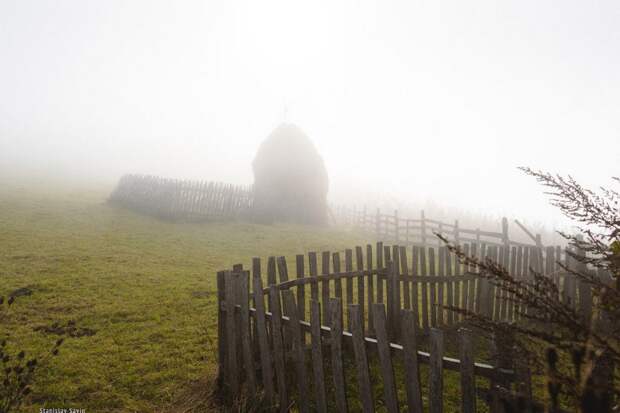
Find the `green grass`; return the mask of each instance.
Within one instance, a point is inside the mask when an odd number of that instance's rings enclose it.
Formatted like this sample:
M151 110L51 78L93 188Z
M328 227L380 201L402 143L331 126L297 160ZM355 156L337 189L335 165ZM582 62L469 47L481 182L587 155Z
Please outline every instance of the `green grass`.
M290 273L294 272L294 254L312 251L340 251L344 260L344 249L366 244L369 240L355 233L340 230L278 225L268 226L243 223L209 223L195 224L169 223L106 205L105 199L111 188L99 186L95 188L14 184L0 187L0 295L6 295L18 288L27 287L33 291L32 296L18 298L7 321L8 330L0 333L10 335L12 343L30 354L39 354L49 349L58 336L37 329L59 322L62 327L72 320L77 327L92 330L96 334L66 339L59 356L42 368L23 412L37 411L41 407L83 408L90 412L126 412L183 411L187 407L202 406L216 371L216 271L240 263L249 268L253 256L287 255ZM445 372L445 411L457 411L460 407L458 373ZM384 411L380 374L376 365L376 355L370 359L374 397L379 411ZM351 408L360 407L357 401L357 378L352 362L348 359L346 379ZM402 368L395 363L401 409L406 399ZM421 371L425 404L428 396L428 368L423 364ZM331 385L331 374L326 369L327 387ZM448 354L454 357L455 349L448 346ZM481 401L478 411L486 411Z
M89 190L51 186L34 188L4 185L0 192L0 294L5 296L19 287L29 287L34 294L17 300L7 321L9 340L34 355L46 351L59 336L33 330L39 326L49 326L58 321L63 325L72 320L79 327L95 330L95 335L66 339L59 356L40 370L32 395L22 410L30 412L42 407L84 408L89 412L132 411L140 412L167 411L201 381L214 375L216 368L215 354L216 320L215 272L241 262L248 267L253 256L285 255L294 263L293 254L314 250L341 250L365 242L357 234L325 229L279 225L269 226L235 223L177 224L163 222L105 205L108 188Z

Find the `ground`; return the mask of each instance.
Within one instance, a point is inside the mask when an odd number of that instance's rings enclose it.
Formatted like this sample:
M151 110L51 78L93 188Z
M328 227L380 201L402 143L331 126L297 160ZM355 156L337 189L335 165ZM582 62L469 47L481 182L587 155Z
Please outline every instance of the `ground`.
M129 411L134 412L171 411L181 401L192 400L192 391L203 392L216 371L216 319L215 272L238 262L249 267L253 256L285 255L293 262L294 254L314 250L341 250L364 242L359 235L334 230L295 226L268 226L239 223L180 224L163 222L109 206L104 202L111 187L103 185L88 189L86 185L68 186L11 183L0 188L0 296L26 286L32 295L19 297L11 309L7 334L30 355L48 351L61 332L66 339L58 356L42 369L23 412L39 411L39 407L85 408L87 412Z
M288 263L294 263L294 254L312 251L340 251L370 241L360 234L339 229L236 223L167 223L110 206L104 201L112 186L38 184L16 182L0 185L0 295L6 296L18 289L29 289L32 294L18 297L7 320L8 329L0 334L11 336L10 345L25 349L28 354L42 354L60 337L66 338L59 355L41 368L31 396L20 411L33 412L41 408L82 408L89 412L196 412L214 409L206 403L216 372L216 271L240 263L249 268L253 256L286 255ZM444 376L446 411L459 410L459 376L447 371ZM356 395L357 380L351 368L346 376L350 395ZM377 384L374 389L375 399L381 406L382 390ZM422 365L421 378L426 390L428 370ZM377 368L371 362L371 376L379 382ZM405 401L404 388L399 388L399 398ZM480 400L479 411L486 410Z

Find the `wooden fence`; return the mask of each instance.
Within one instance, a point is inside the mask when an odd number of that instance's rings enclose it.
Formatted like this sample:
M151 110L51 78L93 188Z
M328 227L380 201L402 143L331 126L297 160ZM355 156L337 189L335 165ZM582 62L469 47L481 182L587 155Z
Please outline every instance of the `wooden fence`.
M481 230L480 228L471 229L460 227L458 219L451 222L445 222L433 219L427 218L422 210L419 218L411 218L399 216L399 211L395 210L392 214L387 214L378 209L373 213L367 211L365 207L361 209L339 206L334 209L334 218L338 224L355 227L364 231L375 235L376 239L407 245L428 245L434 243L440 247L443 243L434 234L439 233L456 244L471 242L479 244L502 246L519 246L526 247L535 246L542 247L541 234L532 234L519 223L520 228L531 239L530 243L519 242L510 238L508 220L504 217L501 222L502 232Z
M138 212L172 220L193 220L231 218L240 216L248 212L251 207L253 198L251 188L247 187L213 182L170 179L146 175L124 175L109 198L109 202Z
M497 350L487 362L477 362L472 334L462 326L461 316L444 308L452 305L482 313L496 319L517 320L521 312L486 279L460 263L445 247L388 246L379 241L374 248L370 245L337 252L310 253L296 256L294 277L290 275L285 257L269 257L266 264L266 288L263 281L264 263L258 258L253 259L251 273L239 265L217 274L218 298L218 337L220 382L224 393L233 399L241 397L243 388L251 395L260 390L269 404L287 412L291 405L300 411L358 410L373 412L379 402L390 412L400 411L421 412L423 401L428 399L426 411L443 413L444 369L459 373L461 412L476 412L476 402L484 399L492 413L502 411L498 400L499 389L519 386L520 392L531 399L531 382L528 371L522 360L512 360L510 350L496 344ZM592 296L589 286L561 270L556 262L559 258L572 265L570 257L556 247L490 246L483 244L463 244L464 251L475 256L490 258L505 265L517 277L530 277L529 267L553 278L561 288L562 299L574 306L586 317L592 310ZM444 334L457 335L458 351L455 357L445 355ZM420 373L420 364L428 365L428 385L423 389ZM383 395L377 396L371 387L379 380ZM488 385L481 387L475 378L483 378ZM426 352L420 345L422 339L429 344ZM401 369L405 375L395 376L395 368ZM355 398L351 396L351 386L357 389Z

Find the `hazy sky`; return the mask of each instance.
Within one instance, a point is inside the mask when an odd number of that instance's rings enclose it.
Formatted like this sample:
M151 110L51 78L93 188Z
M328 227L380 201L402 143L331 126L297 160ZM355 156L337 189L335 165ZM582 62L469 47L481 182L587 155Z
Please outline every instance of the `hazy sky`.
M620 161L620 1L430 1L210 1L53 1L1 0L0 5L0 163L45 171L115 178L126 171L247 183L252 181L251 161L260 142L284 119L284 106L288 107L287 120L298 124L313 140L325 159L332 182L332 198L340 201L345 192L385 190L405 199L432 200L438 204L530 217L551 215L535 183L514 169L521 164L574 175L587 183L608 183L608 176L617 175Z

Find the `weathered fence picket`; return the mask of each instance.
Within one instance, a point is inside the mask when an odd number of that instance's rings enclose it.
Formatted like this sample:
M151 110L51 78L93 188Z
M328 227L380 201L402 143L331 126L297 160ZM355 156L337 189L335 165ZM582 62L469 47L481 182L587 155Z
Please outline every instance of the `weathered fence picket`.
M258 342L262 377L262 384L264 388L266 398L269 403L273 403L274 399L273 376L273 370L271 353L269 347L269 342L265 314L265 307L262 280L260 274L260 270L253 273L253 287L254 303L256 311L255 316L256 334L255 338Z
M389 345L390 341L387 334L385 308L384 304L378 304L372 305L372 317L374 321L381 372L383 380L384 396L387 409L390 413L398 412L398 403L394 373Z
M226 371L228 375L228 384L233 395L239 393L239 382L237 366L237 362L238 358L236 352L237 347L235 331L238 331L235 324L235 305L236 287L233 278L228 270L225 274L225 289L226 311L226 317L227 359L228 363L226 367Z
M348 411L346 394L346 390L343 361L342 344L343 327L342 324L342 303L340 298L329 299L331 326L331 334L330 338L331 346L331 365L334 384L334 389L337 409L341 412Z
M256 382L253 352L251 340L248 290L249 286L249 271L244 271L238 274L239 280L240 300L241 338L243 358L243 363L245 371L245 380L247 384L249 394L256 394Z
M430 313L431 321L430 325L433 327L438 327L437 304L437 284L434 279L429 284L430 292ZM435 264L435 252L434 248L428 248L429 258L428 264L429 268L429 274L431 278L436 277Z
M323 364L321 329L320 304L317 300L312 299L311 302L311 313L310 317L311 323L311 334L312 356L312 361L314 377L314 388L316 400L316 410L319 412L327 412L327 399L325 385L325 378Z
M280 411L284 412L288 411L288 395L287 391L284 346L282 335L280 296L279 291L275 285L269 286L269 298L271 305L271 332L274 356L274 363L279 399Z
M301 412L336 410L344 412L353 404L347 383L355 376L359 405L364 412L373 412L380 398L388 412L396 412L405 406L407 411L418 412L424 408L419 363L428 364L429 374L427 401L429 412L444 412L443 374L445 369L458 372L461 386L461 410L467 413L476 411L476 404L481 400L489 403L490 411L500 411L498 388L505 392L513 387L522 394L531 395L531 382L529 370L522 360L511 360L511 346L499 340L492 355L493 365L476 363L472 333L464 328L468 319L446 309L453 306L509 321L519 321L520 307L510 302L511 296L498 294L501 286L469 265L464 265L445 247L413 245L410 262L404 246L388 245L378 242L373 263L373 246L361 247L344 249L344 270L341 272L341 252L322 252L320 273L316 252L308 253L308 276L305 267L305 255L295 255L296 277L289 278L287 260L283 256L267 258L264 284L260 258L253 258L251 276L239 263L230 271L217 272L218 330L218 383L227 389L227 401L235 400L244 393L252 394L263 390L265 400L283 412L293 407ZM563 288L560 296L572 303L584 317L591 317L591 291L551 261L557 254L557 248L485 245L461 243L461 247L469 254L486 257L503 265L519 277L531 277L530 268L540 270L551 279L558 279ZM458 359L444 356L444 336L453 337L458 330ZM381 382L383 396L377 396L371 376ZM405 383L397 383L396 366L403 369ZM482 377L489 382L489 388L478 388L477 379ZM422 340L430 345L430 352L422 351L418 344ZM400 400L398 390L401 385L405 391ZM347 285L343 297L342 281Z
M301 320L305 320L306 308L305 302L306 304L305 284L301 283L297 288L297 299L298 315ZM297 279L304 279L304 262L305 256L302 254L298 254L296 257L296 275Z
M443 331L439 329L433 328L430 331L430 366L429 389L429 413L443 413L443 364L444 340Z
M329 289L329 280L325 277L322 282L321 291L322 295L323 311L323 319L325 320L329 319L330 312L330 308L327 304L329 301L330 294ZM322 254L322 276L327 277L330 271L330 252L325 250Z
M353 302L353 280L351 277L347 277L345 281L346 291L346 304L348 308ZM352 249L345 249L345 272L349 273L353 271L352 253ZM351 316L349 312L347 315L347 328L351 331Z
M348 306L349 319L351 323L349 327L351 331L359 389L359 393L364 413L370 413L374 412L371 383L367 356L366 352L365 339L362 327L363 320L359 305L352 304Z
M459 348L461 385L461 405L462 413L476 413L476 388L474 368L475 370L474 354L471 331L464 329L459 329Z
M407 398L408 411L412 413L423 412L422 394L419 367L418 363L417 340L418 329L417 326L418 321L415 313L407 310L403 310L402 315L402 329L403 355L406 381L405 383Z
M305 343L301 331L299 321L300 320L298 307L295 302L295 298L291 290L286 290L282 292L284 301L288 304L286 306L290 309L288 326L293 344L292 350L295 366L298 389L299 408L302 413L309 413L308 386L306 378L305 357L304 358Z

